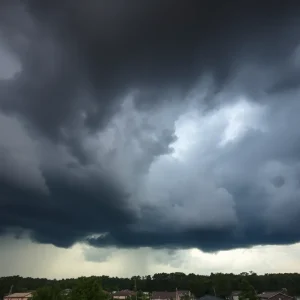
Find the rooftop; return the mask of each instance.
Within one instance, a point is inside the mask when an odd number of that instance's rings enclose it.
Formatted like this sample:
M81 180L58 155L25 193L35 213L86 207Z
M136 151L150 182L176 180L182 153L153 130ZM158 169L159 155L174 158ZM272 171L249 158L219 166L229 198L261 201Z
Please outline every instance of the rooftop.
M15 293L8 295L7 295L3 298L21 298L32 297L32 292L25 292L21 293Z
M135 295L135 292L130 290L121 290L123 291L118 291L114 293L113 292L113 296L130 296Z
M289 297L291 297L287 295L282 291L272 291L270 292L264 292L260 294L258 294L259 299L260 298L264 298L267 299L271 298L280 293L281 294L283 294Z
M155 299L166 299L175 298L176 296L176 291L170 292L165 291L163 292L160 291L156 292L152 292L152 297L150 298Z
M191 293L189 292L191 291L183 290L178 290L177 292L175 291L170 292L166 291L154 291L151 298L154 299L167 299L176 298L176 292L178 297L182 297L183 295Z

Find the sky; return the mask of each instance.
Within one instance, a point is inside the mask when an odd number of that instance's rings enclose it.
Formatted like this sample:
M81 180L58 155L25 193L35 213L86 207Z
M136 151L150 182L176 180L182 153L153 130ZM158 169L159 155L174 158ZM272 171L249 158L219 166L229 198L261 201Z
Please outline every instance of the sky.
M300 2L291 0L257 1L175 1L61 0L3 0L0 7L0 276L15 275L56 278L95 275L129 276L178 271L198 273L254 271L258 273L299 271L300 230L298 224L300 213L300 134L298 128L300 81Z

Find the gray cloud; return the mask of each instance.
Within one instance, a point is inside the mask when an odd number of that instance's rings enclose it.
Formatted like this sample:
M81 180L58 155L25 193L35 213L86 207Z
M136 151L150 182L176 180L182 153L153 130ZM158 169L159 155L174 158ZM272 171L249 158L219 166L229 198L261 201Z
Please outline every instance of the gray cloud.
M42 4L35 0L14 3L3 1L0 11L0 62L8 61L0 83L0 231L25 230L37 242L69 247L76 242L85 242L94 246L177 248L197 247L209 251L261 244L281 244L299 241L300 232L295 225L299 215L299 171L298 96L299 50L297 9L293 1L274 1L271 6L254 1L243 3L236 1L226 4L191 1L143 1L115 2L91 1L47 1Z

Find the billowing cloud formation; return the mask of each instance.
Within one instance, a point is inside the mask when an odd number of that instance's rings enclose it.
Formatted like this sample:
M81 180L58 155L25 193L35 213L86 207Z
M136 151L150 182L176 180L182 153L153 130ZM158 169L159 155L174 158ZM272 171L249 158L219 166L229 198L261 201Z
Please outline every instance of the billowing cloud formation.
M187 248L197 247L207 251L263 244L282 244L300 241L300 230L297 224L300 213L299 195L300 187L298 112L300 108L298 79L299 69L299 30L298 5L293 1L273 1L271 6L260 1L234 1L221 3L217 1L92 1L2 1L0 13L0 232L28 232L34 241L68 247L79 241L98 246Z

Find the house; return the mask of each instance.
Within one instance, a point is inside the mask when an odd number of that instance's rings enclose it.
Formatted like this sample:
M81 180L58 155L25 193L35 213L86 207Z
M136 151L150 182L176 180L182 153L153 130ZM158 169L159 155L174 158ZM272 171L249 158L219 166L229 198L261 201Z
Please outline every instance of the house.
M136 292L128 290L123 290L121 291L120 291L113 293L112 297L114 298L112 299L128 299L128 298L136 295Z
M151 299L154 300L179 300L184 297L186 296L190 297L192 296L190 291L178 290L180 291L166 292L168 291L160 292L153 292L151 296Z
M260 300L292 300L295 298L290 296L289 296L281 291L277 291L273 292L264 292L260 294L257 295Z
M33 296L33 292L24 292L22 293L15 293L8 295L3 298L3 300L27 300L32 298Z
M154 300L176 300L176 291L170 292L164 291L166 292L152 292L151 299Z

